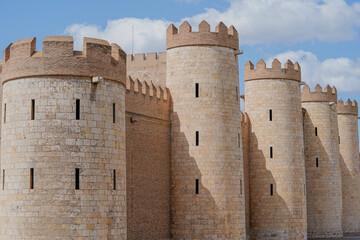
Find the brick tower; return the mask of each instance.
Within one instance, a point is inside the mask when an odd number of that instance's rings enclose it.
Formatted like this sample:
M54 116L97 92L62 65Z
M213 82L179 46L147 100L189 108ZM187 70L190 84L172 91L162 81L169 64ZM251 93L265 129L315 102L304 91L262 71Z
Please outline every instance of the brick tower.
M105 41L96 39L84 38L84 52L73 51L73 38L66 36L44 37L42 51L35 51L35 38L22 39L13 43L4 51L2 75L3 94L1 169L0 220L0 239L126 239L126 192L125 129L125 55L118 45L110 45Z
M342 194L339 143L339 138L337 114L337 90L327 85L323 91L321 86L317 85L314 92L310 92L310 88L306 85L303 89L302 94L302 106L306 111L304 115L304 133L305 157L307 197L308 233L309 238L316 238L342 236L341 220L342 212Z
M306 208L305 185L305 171L303 158L303 137L300 83L301 79L301 69L297 62L295 66L289 59L285 64L284 68L281 68L281 64L276 58L272 63L272 68L266 68L265 62L261 59L256 65L256 70L250 61L245 64L245 111L248 115L250 120L250 130L249 134L250 142L249 164L250 186L250 232L251 239L306 239Z
M340 99L337 106L339 132L340 148L340 161L342 181L342 192L343 210L342 227L344 232L360 232L360 194L359 153L358 119L358 105L356 101L347 100L345 106L343 101Z
M173 103L173 111L171 115L172 127L171 133L172 143L171 182L172 186L171 195L172 218L171 231L173 239L245 239L245 211L244 203L242 153L241 142L241 125L237 52L238 54L238 34L234 27L227 28L222 22L217 26L215 32L210 32L210 25L204 21L199 25L199 32L192 32L191 26L185 21L178 30L173 24L167 30L167 86L170 90Z

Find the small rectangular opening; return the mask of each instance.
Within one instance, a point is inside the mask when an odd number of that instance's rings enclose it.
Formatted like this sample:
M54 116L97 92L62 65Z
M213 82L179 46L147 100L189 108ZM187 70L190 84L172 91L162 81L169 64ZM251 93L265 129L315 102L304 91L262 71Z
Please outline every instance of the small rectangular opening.
M320 159L316 158L316 167L319 167L319 160Z
M242 196L243 192L242 194L243 191L242 180L240 180L240 193Z
M306 196L306 185L304 183L304 196Z
M198 194L199 194L199 179L196 179L195 193Z
M76 190L80 189L80 170L81 169L77 168L75 170L75 188Z
M199 146L199 131L196 131L196 146Z
M30 189L34 189L34 168L30 168Z
M113 170L113 190L116 190L116 170Z
M316 126L315 129L315 136L318 136L318 130Z
M339 143L340 145L340 136L338 136Z
M198 98L199 96L199 83L195 83L195 97Z
M270 184L270 195L273 196L273 184Z
M115 116L116 112L116 105L117 104L113 103L113 123L117 122L116 121L116 114Z
M270 157L272 160L273 156L273 147L270 147Z
M5 169L3 169L3 175L2 184L2 188L4 191L5 181Z
M31 102L31 120L34 120L35 118L35 99L32 99Z
M4 107L4 123L6 123L6 111L7 107L6 109L7 104L5 102Z
M272 109L270 109L269 112L269 121L272 121Z
M236 100L239 101L238 87L236 87Z
M79 120L80 118L80 99L76 99L76 120Z
M241 145L241 136L239 132L238 134L238 146L240 149Z

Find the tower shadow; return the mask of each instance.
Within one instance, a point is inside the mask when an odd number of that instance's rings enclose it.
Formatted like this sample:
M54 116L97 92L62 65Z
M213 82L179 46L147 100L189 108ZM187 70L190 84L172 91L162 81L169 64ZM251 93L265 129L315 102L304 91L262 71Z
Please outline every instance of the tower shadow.
M224 175L224 181L218 182L218 178L211 179L206 173L214 174L212 170L211 162L200 165L190 153L190 149L189 143L185 135L180 128L181 123L177 114L172 112L172 144L176 143L172 148L171 177L171 235L172 239L240 239L240 235L234 232L234 223L240 223L239 216L232 211L240 208L233 201L229 201L225 194L231 186L224 184L226 180ZM211 193L208 186L217 187L218 191ZM196 184L197 178L199 182L198 191ZM200 148L199 151L205 151Z

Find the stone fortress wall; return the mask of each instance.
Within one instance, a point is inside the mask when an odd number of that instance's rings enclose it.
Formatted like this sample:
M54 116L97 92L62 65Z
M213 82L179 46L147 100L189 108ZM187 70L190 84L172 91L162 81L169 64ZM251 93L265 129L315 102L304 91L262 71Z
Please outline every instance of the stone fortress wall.
M128 240L147 239L170 239L170 126L170 105L171 99L168 89L157 88L153 85L148 85L145 80L142 84L138 79L135 81L128 77L126 87L126 104L125 109L127 176L127 216Z
M215 32L210 32L210 25L204 21L199 26L199 32L192 32L191 26L185 21L178 30L171 24L167 31L167 85L172 95L171 132L172 144L171 157L171 208L172 222L171 231L173 239L245 239L245 216L243 184L243 175L241 137L240 106L238 72L238 63L234 47L238 37L237 32L221 23L217 26ZM229 44L222 45L222 39L229 39Z
M302 92L302 107L306 110L304 118L305 165L306 169L308 229L308 236L312 238L327 237L335 237L343 235L342 228L342 192L340 163L339 138L337 114L337 92L335 87L331 88L328 84L323 91L321 86L317 85L314 92L311 92L309 87L305 85Z
M301 71L299 65L288 60L282 69L280 62L275 58L271 68L266 68L265 62L261 60L254 66L251 62L247 62L245 66L245 110L250 120L251 128L249 132L250 146L249 152L250 214L250 231L251 239L306 239L306 208L305 183L305 169L303 155L303 137L300 87Z
M0 195L0 239L68 239L79 238L126 239L126 186L125 131L125 54L117 45L110 46L107 42L94 39L84 38L84 52L74 52L72 48L73 42L71 37L44 37L42 52L35 51L35 38L24 39L15 42L6 49L2 72L3 98L1 153L1 180L2 191ZM105 76L103 82L95 84L90 76ZM91 74L83 74L89 67Z
M186 21L178 29L171 24L167 31L167 52L127 55L116 45L98 39L84 38L84 51L74 51L72 37L49 36L44 38L42 51L36 51L34 38L19 40L5 49L0 65L2 113L0 124L2 128L0 170L0 239L171 239L305 239L309 237L338 236L345 232L359 232L360 223L358 186L359 156L357 129L357 103L348 101L345 106L341 100L336 108L335 89L317 87L312 94L306 85L300 94L301 70L299 65L286 62L283 69L277 59L269 69L261 59L255 68L250 62L245 65L245 113L240 112L237 57L240 52L238 35L234 27L228 28L221 22L212 33L208 23L203 21L195 33ZM80 120L76 120L76 99L80 99ZM314 121L318 121L318 141L314 140ZM76 180L75 168L79 168L79 190L75 190ZM317 168L313 159L314 155L319 156ZM324 207L318 204L317 199L323 199Z
M342 214L342 227L344 232L360 232L360 200L360 185L358 184L360 180L359 171L359 146L358 123L358 104L354 99L352 102L348 99L345 104L341 99L337 102L337 106L340 149L340 163L341 169L342 191Z

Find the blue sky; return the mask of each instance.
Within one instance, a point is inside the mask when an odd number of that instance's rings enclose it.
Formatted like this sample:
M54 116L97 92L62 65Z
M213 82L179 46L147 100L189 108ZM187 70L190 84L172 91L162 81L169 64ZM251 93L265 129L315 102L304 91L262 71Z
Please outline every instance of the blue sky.
M244 50L244 54L239 58L240 72L240 86L243 93L243 66L248 59L255 63L262 57L269 64L274 57L278 57L282 63L288 58L294 61L299 61L302 68L303 81L307 82L312 88L319 82L324 88L327 83L336 86L339 92L339 97L355 99L360 103L360 1L352 0L196 0L134 0L130 1L110 0L97 1L93 0L52 1L46 0L23 1L15 0L0 0L0 7L2 15L0 23L0 48L4 49L9 43L22 38L36 36L38 40L38 50L41 50L41 41L45 35L74 35L76 48L81 49L81 40L83 36L102 38L119 44L126 52L131 53L131 25L135 30L134 53L165 51L165 30L169 23L174 22L178 27L183 20L188 20L195 30L201 20L205 19L211 24L213 29L218 22L223 21L227 26L234 25L240 33L240 49Z

